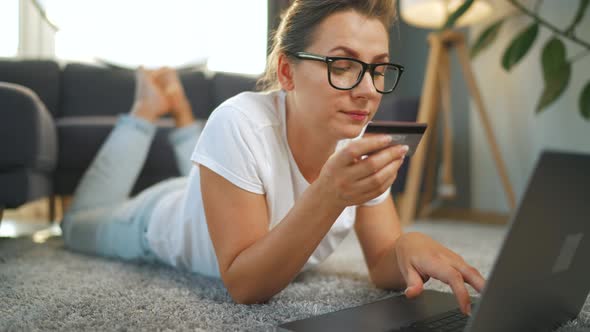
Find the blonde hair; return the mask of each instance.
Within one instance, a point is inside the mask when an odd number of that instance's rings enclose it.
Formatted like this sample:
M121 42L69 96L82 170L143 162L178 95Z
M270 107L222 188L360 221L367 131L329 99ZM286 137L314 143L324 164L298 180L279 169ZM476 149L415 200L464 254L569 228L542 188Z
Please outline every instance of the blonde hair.
M312 42L312 38L316 28L325 18L334 13L349 10L353 10L369 18L375 18L382 22L388 32L396 18L395 0L295 0L282 16L279 26L273 35L271 51L267 59L265 74L261 77L257 83L259 89L264 90L278 89L277 68L279 55L283 53L290 54L305 50Z

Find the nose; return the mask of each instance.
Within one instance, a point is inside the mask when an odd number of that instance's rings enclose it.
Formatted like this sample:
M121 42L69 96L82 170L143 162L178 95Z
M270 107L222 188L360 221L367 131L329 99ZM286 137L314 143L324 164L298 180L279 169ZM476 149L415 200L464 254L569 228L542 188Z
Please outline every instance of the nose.
M373 83L373 79L371 75L368 70L364 74L357 86L351 90L354 97L361 97L370 98L378 93Z

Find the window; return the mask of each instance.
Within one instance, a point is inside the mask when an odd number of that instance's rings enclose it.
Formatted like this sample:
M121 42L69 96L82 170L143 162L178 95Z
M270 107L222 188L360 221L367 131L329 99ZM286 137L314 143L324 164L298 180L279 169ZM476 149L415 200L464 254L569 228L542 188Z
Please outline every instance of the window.
M12 57L16 56L18 51L19 29L19 0L2 0L0 3L0 29L1 33L0 46L0 57Z
M199 0L171 0L167 1L145 0L76 0L44 0L48 16L59 28L56 37L55 53L58 59L92 61L96 58L116 64L134 67L140 65L151 67L166 65L177 66L204 64L211 70L256 74L263 73L266 58L267 24L267 1L257 0L235 0L221 1Z

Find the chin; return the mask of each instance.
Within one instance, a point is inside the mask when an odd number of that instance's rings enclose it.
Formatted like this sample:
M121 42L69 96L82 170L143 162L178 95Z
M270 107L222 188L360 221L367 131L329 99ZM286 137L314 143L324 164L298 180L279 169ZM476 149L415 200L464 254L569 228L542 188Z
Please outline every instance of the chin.
M342 128L342 131L340 132L342 139L352 139L358 137L361 133L363 129L366 124L360 125L362 124L356 124L352 125L352 124Z

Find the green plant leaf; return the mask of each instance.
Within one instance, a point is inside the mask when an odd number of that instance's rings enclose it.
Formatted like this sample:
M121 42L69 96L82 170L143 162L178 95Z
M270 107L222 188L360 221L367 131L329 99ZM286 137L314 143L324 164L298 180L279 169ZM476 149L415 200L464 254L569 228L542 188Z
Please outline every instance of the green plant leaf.
M580 110L581 115L587 120L590 121L590 80L585 86L582 91L579 102Z
M512 41L509 46L504 53L502 59L502 65L505 70L508 71L522 59L526 54L534 42L538 34L539 26L537 23L533 23L527 28L520 32Z
M553 37L546 42L542 50L541 59L542 69L545 87L537 106L536 112L540 112L559 97L563 92L568 83L571 72L571 63L567 62L565 45L562 40L556 37Z
M443 30L453 28L457 20L470 8L474 1L475 0L467 0L462 4L451 14L450 14L442 28L439 30Z
M566 87L569 81L571 74L571 62L565 62L560 69L556 71L550 76L546 78L544 90L538 103L536 108L536 112L539 113L545 108L553 102L562 94Z
M584 16L586 9L590 3L590 0L580 0L578 8L576 15L574 19L570 25L566 30L566 34L567 32L568 34L573 33L573 31L576 27L582 20Z
M551 77L555 75L555 72L560 70L562 66L566 63L566 50L565 45L558 37L553 37L545 43L542 51L541 60L544 78L547 83Z
M500 19L488 27L479 35L470 52L471 58L475 58L479 53L490 45L496 38L501 27L505 20L506 19Z

